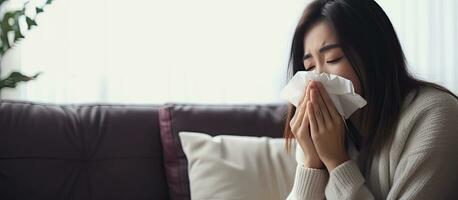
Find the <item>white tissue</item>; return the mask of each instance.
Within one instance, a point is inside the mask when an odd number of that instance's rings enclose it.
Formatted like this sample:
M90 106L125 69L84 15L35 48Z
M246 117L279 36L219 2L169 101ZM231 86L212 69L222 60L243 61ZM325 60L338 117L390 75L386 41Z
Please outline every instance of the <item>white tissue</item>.
M321 82L328 93L336 108L341 115L346 119L348 119L352 113L366 105L367 103L361 96L355 93L353 85L351 81L343 77L332 74L323 73L319 74L317 71L313 70L314 71L300 71L296 73L293 77L283 89L280 94L281 98L287 100L295 106L297 107L301 98L303 95L307 86L308 81L312 80Z

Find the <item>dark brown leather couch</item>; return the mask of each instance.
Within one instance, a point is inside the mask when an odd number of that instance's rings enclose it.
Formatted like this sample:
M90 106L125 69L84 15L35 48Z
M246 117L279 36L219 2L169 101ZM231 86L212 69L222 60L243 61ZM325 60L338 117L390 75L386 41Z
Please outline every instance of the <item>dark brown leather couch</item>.
M214 134L281 137L286 110L286 105L275 104L255 105L207 105L170 103L162 105L122 105L94 104L60 105L8 100L0 100L0 200L44 199L48 200L59 199L97 200L102 199L125 200L168 199L189 199L189 184L186 168L187 162L178 139L178 132L183 130L204 132Z

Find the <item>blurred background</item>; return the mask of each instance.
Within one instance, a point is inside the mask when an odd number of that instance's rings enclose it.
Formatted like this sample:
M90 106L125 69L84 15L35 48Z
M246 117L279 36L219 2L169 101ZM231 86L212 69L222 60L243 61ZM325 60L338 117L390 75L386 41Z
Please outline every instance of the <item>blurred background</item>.
M56 103L82 103L95 102L118 103L160 103L171 102L229 104L246 103L273 103L282 102L279 96L280 91L286 83L286 71L291 41L295 26L308 0L128 0L54 0L36 19L38 26L28 31L25 38L1 58L1 78L13 71L20 71L26 74L43 73L35 80L20 84L14 89L6 88L1 91L1 98ZM443 85L458 94L458 0L377 0L391 19L403 46L410 69L416 76Z

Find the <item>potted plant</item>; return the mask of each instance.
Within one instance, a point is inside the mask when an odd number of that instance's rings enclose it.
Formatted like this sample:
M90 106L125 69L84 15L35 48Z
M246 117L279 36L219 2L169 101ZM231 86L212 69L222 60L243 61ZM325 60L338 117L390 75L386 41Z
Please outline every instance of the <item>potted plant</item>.
M5 5L12 2L9 0L0 0L0 61L8 50L16 46L19 41L24 38L25 33L33 27L38 25L35 20L37 15L43 12L43 9L46 5L51 4L52 0L46 0L42 5L38 6L28 6L29 2L28 0L22 4L22 8L18 9L5 9ZM30 76L25 75L20 72L14 71L4 78L0 77L0 91L5 88L15 88L19 82L26 82L35 79L40 75L38 73L34 75ZM32 13L34 16L29 16L25 13ZM0 74L1 76L1 66L0 67Z

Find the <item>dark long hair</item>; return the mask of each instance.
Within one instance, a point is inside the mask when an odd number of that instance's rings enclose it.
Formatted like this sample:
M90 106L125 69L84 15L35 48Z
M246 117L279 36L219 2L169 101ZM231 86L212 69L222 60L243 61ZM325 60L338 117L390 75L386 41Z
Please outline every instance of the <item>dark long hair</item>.
M327 21L332 27L344 53L360 81L361 89L361 96L366 99L367 105L361 109L361 127L360 132L368 133L367 138L363 143L368 148L363 152L369 157L386 145L393 133L399 119L402 104L406 96L413 89L417 97L420 86L429 86L451 94L458 99L456 95L439 85L414 78L408 71L405 57L399 41L392 24L382 8L373 0L315 0L306 7L294 32L288 66L288 80L299 71L304 71L303 59L304 49L303 43L305 34L312 25L321 20ZM286 140L286 148L289 152L291 145L291 140L294 139L289 123L295 112L295 108L292 104L288 104L288 111L286 115L284 130L284 136ZM347 129L346 134L351 131Z

